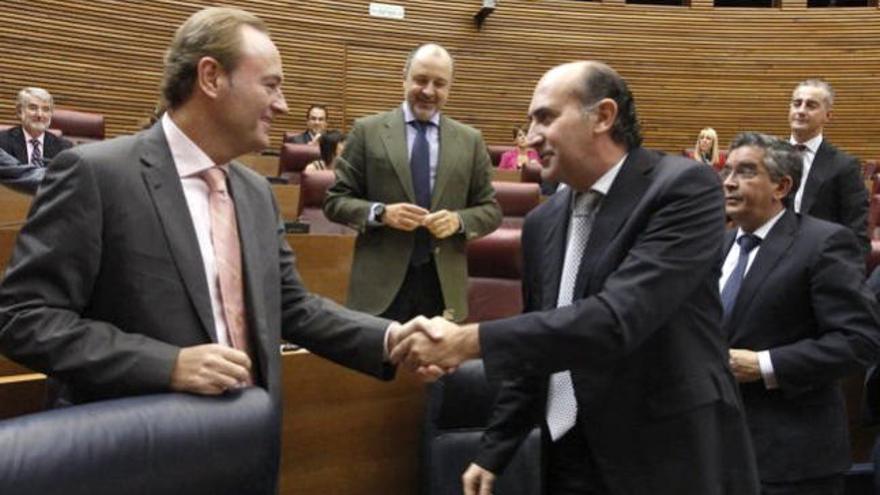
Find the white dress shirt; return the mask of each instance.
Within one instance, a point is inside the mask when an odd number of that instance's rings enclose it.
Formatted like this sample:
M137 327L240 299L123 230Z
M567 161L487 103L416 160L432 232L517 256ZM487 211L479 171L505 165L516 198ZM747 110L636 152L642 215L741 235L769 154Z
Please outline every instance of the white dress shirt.
M211 236L211 221L209 201L209 187L199 174L215 165L209 157L188 137L180 129L166 113L162 117L162 126L178 173L180 178L189 212L195 229L210 295L215 331L219 343L230 347L219 288L219 281L216 261Z
M777 388L778 385L770 356L769 350L758 351L759 366L765 386L769 389ZM734 242L726 258L722 268L722 274L719 280L719 294L723 288L734 269L737 263L740 253L740 247L738 242ZM754 235L763 241L786 210L783 208L781 211L752 233ZM758 252L762 248L760 243L749 254L744 277L748 272ZM747 233L739 228L736 235L736 240Z
M806 148L803 152L803 168L801 178L800 185L796 194L794 204L794 211L801 214L801 207L802 199L806 183L817 151L823 140L823 134L819 135L803 143L798 143L793 136L789 138L792 145L803 144Z

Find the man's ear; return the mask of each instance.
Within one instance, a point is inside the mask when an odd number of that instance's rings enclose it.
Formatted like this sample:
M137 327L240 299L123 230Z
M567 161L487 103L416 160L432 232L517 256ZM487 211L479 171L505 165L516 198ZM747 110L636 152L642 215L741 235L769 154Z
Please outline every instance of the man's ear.
M596 133L601 133L608 132L612 129L618 113L618 106L616 102L609 98L604 98L597 103L594 113L596 120L594 128Z
M775 188L773 194L776 199L780 201L786 197L792 189L793 185L793 181L790 176L786 175L781 178L778 182L774 184Z
M217 60L212 57L207 56L201 58L197 65L197 86L201 92L211 98L217 98L222 85L224 84L223 80L226 74L224 70Z

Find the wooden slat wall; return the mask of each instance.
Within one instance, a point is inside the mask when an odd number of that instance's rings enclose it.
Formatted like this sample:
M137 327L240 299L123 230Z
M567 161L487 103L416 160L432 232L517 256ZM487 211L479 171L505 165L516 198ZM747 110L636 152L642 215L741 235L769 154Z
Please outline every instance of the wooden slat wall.
M711 0L693 0L690 7L628 5L622 0L583 2L568 0L502 0L479 32L471 19L480 4L479 0L385 0L406 7L404 21L368 17L368 0L259 0L218 2L167 0L135 1L5 0L0 3L0 43L6 48L0 60L0 122L14 121L13 101L16 90L25 85L43 85L55 94L58 105L106 114L108 136L131 132L154 105L160 77L162 53L176 26L197 8L210 4L238 5L259 14L269 23L286 65L285 90L292 112L276 124L273 136L276 145L283 130L302 128L305 109L312 101L330 104L330 126L348 128L354 118L398 104L401 97L401 69L406 52L418 43L434 40L445 44L457 57L457 73L447 113L481 128L490 143L508 143L510 125L523 119L534 83L551 65L574 59L593 58L609 62L629 80L637 98L648 145L673 152L692 145L701 126L715 126L725 143L739 130L756 129L786 135L787 102L794 82L814 75L828 78L838 91L835 118L826 135L840 146L864 158L880 157L880 124L874 115L880 106L880 93L876 89L880 68L880 10L876 8L806 9L806 0L782 0L780 9L713 8Z

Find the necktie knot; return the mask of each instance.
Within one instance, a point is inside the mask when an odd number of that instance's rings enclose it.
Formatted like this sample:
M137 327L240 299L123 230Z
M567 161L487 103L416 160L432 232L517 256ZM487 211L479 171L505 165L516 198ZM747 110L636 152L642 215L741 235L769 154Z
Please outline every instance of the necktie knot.
M426 121L414 120L410 122L420 134L426 133L429 127L433 126L433 121Z
M761 243L761 239L753 234L744 234L737 239L737 243L739 244L741 251L747 254Z
M226 193L226 173L221 167L212 167L199 174L207 184L211 192Z
M594 210L602 196L600 192L593 190L583 193L577 193L575 197L573 211L573 216L587 216Z
M34 147L38 147L40 146L40 142L38 138L32 138L30 141L30 142Z
M809 149L806 145L799 143L793 145L794 149L802 153L808 151Z

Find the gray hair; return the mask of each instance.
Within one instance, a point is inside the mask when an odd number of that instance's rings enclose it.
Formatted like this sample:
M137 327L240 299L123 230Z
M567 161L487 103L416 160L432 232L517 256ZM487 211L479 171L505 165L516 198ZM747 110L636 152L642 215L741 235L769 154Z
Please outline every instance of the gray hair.
M813 78L802 81L796 86L794 91L802 87L815 87L821 89L825 94L825 103L829 109L833 106L836 94L831 85L825 80L817 78Z
M20 90L17 95L16 104L16 112L20 112L22 108L26 105L29 97L37 98L39 100L48 102L50 108L54 109L54 101L50 93L44 89L36 87L27 87Z
M792 181L791 189L785 198L783 198L783 203L786 207L790 207L800 185L803 165L802 154L795 149L789 142L770 135L756 132L743 132L734 137L729 147L730 151L745 146L749 146L764 150L763 164L773 182L778 183L786 176L790 177Z

